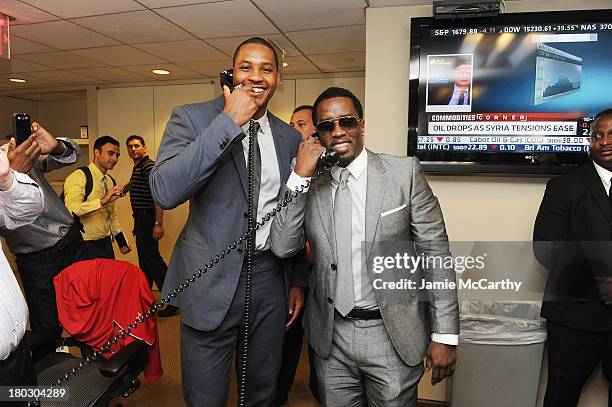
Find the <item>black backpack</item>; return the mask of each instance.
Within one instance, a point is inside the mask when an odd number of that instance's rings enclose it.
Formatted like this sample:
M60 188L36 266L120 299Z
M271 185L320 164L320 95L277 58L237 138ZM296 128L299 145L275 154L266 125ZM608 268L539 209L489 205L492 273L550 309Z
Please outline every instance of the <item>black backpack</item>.
M78 168L78 170L81 170L84 174L86 178L85 193L83 198L83 202L87 201L88 198L93 189L93 177L91 171L88 166L83 166ZM111 180L114 187L116 184L115 179L109 174L107 174ZM65 201L65 191L61 192L60 197L63 202Z

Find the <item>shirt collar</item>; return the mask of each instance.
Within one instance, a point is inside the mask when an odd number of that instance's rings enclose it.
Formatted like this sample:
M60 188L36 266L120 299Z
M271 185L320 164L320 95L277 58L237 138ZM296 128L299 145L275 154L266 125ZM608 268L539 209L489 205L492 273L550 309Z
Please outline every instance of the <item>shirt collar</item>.
M594 161L593 162L593 163L598 174L604 183L604 185L609 186L611 182L612 176L612 171L608 170L605 168L601 166Z
M264 133L268 125L268 114L267 109L264 114L258 119L254 120L259 123L260 127L260 133ZM248 135L249 126L249 122L247 122L241 127L244 133Z
M92 177L95 179L103 179L105 176L95 164L96 163L91 162L89 166L90 169L92 173Z
M358 156L346 167L349 171L350 175L352 175L354 179L359 179L363 173L367 166L367 153L365 147ZM340 178L340 174L343 167L335 166L331 170L331 175L335 181L339 182Z
M469 90L469 86L463 89L463 91L462 91L460 87L459 87L455 84L454 83L453 92L453 93L457 92L464 92L464 93L468 91Z

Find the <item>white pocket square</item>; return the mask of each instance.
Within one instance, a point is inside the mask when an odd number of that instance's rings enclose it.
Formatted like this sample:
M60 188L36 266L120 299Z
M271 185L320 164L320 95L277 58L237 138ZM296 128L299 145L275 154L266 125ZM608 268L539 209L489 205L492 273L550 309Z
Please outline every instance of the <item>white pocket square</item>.
M405 208L407 205L408 204L404 204L394 209L389 210L381 213L380 217L384 217L391 214L401 210Z

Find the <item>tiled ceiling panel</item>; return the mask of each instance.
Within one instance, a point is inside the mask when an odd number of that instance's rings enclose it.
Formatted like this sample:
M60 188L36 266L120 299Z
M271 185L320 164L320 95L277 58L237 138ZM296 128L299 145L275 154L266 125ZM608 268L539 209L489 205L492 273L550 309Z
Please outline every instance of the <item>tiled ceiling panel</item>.
M183 67L171 64L156 64L152 65L127 66L124 69L155 80L169 80L191 78L198 78L202 76L200 73ZM152 73L152 69L161 69L169 71L170 75L160 75Z
M21 38L15 35L11 34L11 55L21 55L31 53L48 52L55 51L54 49L45 45L39 44L35 42Z
M208 39L205 41L228 55L233 56L236 47L243 41L251 37L256 36L273 41L273 42L286 51L288 55L295 56L301 55L297 48L290 43L282 34L250 34L252 35L222 38Z
M77 24L103 34L121 42L130 44L137 43L172 41L186 40L193 39L193 36L151 11L137 11L135 12L123 13L91 17L82 18L71 20Z
M92 68L80 70L71 70L74 72L93 77L105 81L117 82L140 81L146 80L145 76L126 70L122 68L112 67L105 67L101 68Z
M0 12L15 18L15 20L10 22L11 27L16 25L50 21L59 19L59 17L53 15L43 11L17 0L3 0L0 3Z
M58 69L69 69L78 68L97 67L105 65L104 63L88 59L78 55L73 54L69 52L64 51L62 52L38 53L19 56L19 59L41 64Z
M315 30L292 32L286 34L305 54L317 54L341 52L365 51L365 25L345 27Z
M101 15L101 14L114 13L144 9L145 7L132 0L23 0L24 2L58 16L66 19L84 16Z
M65 20L63 21L57 21L27 25L17 26L12 29L12 32L21 37L59 49L64 50L107 46L119 44L116 41Z
M30 76L44 80L54 81L67 84L78 83L93 83L97 82L96 78L81 74L69 71L45 71L43 72L34 72L30 73Z
M144 44L135 44L134 47L164 59L176 62L194 61L215 60L220 60L227 57L227 56L206 44L201 40L193 40L189 41L164 42Z
M122 46L86 49L73 51L73 53L83 56L87 58L106 63L106 64L116 66L138 65L145 64L152 64L165 61L127 45Z
M339 53L327 54L311 55L310 58L315 64L325 72L358 71L365 70L365 52L351 52L347 53Z
M235 0L222 2L201 4L155 10L160 14L194 34L200 38L215 38L233 36L250 35L255 32L275 33L279 31L274 26L249 0Z
M231 68L231 60L227 60L213 61L200 61L188 62L180 63L179 65L191 70L199 73L205 77L210 77L217 78L222 70L226 69Z
M306 30L327 27L334 27L365 24L365 16L364 9L366 5L364 0L293 0L289 1L267 0L254 0L257 5L284 31L293 31Z
M319 73L320 71L317 67L310 62L306 57L302 56L298 56L294 57L287 57L286 60L288 66L284 67L283 70L285 74L306 73Z

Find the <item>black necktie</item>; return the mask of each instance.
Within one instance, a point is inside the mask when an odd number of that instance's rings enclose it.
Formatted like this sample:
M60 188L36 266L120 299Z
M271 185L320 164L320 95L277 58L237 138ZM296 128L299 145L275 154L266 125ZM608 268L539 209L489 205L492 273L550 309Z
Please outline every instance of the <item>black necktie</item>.
M464 91L462 91L464 90L460 91L460 95L457 103L459 105L463 105L464 103Z

